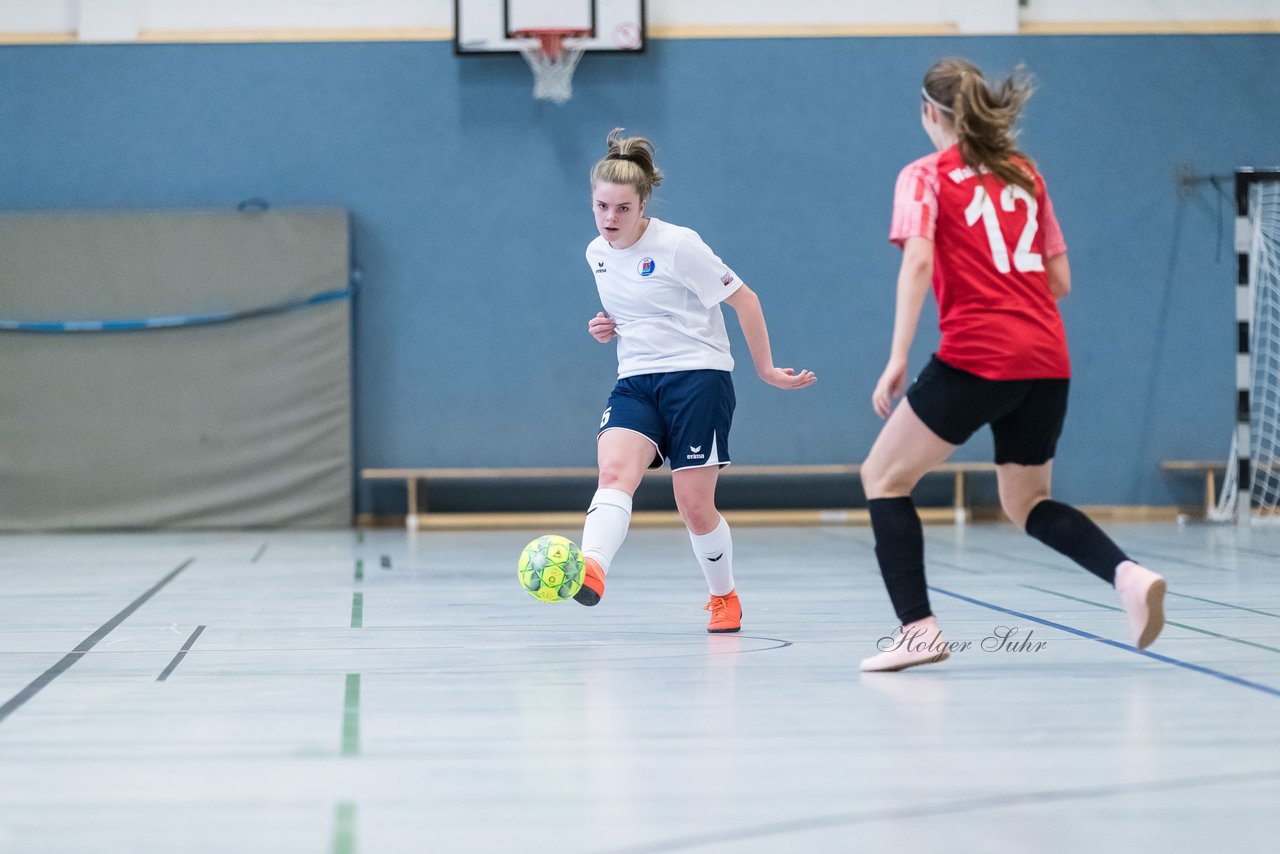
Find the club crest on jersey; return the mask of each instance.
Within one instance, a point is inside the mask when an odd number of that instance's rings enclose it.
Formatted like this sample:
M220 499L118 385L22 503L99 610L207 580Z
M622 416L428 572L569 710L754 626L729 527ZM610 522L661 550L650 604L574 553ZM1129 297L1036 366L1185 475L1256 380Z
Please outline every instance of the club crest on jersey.
M732 273L726 272L721 278L722 284L727 287L735 280Z
M656 265L654 259L650 257L645 257L639 262L638 269L639 274L643 277L647 277L653 274L656 268Z

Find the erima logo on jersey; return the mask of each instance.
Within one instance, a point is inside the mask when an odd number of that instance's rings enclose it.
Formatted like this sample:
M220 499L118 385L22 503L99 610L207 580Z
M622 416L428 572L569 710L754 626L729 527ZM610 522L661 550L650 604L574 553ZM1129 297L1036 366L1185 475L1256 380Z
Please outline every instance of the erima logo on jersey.
M686 455L686 459L705 459L707 455L700 453L702 446L690 446L690 453Z
M650 257L645 257L639 262L638 269L639 274L643 277L648 277L654 273L656 266L654 259Z
M594 271L597 275L606 273L608 272L604 261L597 261L597 269Z

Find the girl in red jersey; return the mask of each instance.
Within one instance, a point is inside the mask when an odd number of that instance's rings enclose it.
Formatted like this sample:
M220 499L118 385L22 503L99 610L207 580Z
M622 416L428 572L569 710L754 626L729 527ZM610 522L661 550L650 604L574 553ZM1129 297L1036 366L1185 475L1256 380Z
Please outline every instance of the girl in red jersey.
M1070 368L1063 324L1055 302L1071 290L1066 246L1043 181L1030 158L1017 149L1013 126L1030 92L1030 82L1016 72L998 85L988 85L978 68L963 59L945 59L928 69L922 90L922 123L937 151L904 167L897 182L890 239L902 248L891 355L873 393L873 408L887 420L862 468L880 570L902 627L879 645L881 652L861 662L863 671L898 670L947 658L947 647L930 607L925 579L922 526L910 495L918 480L985 424L992 427L1002 507L1016 525L1117 588L1137 647L1150 645L1163 627L1164 578L1131 560L1081 511L1050 499L1052 461L1066 411ZM940 309L941 346L894 410L891 401L902 394L908 378L907 355L930 282Z

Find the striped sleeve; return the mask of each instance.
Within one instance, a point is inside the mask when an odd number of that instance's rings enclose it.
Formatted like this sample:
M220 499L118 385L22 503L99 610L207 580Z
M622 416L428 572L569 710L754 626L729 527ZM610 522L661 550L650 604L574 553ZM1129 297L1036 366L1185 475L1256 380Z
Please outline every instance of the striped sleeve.
M935 235L937 215L938 176L937 167L938 155L934 154L911 163L900 172L895 189L892 221L889 239L901 248L910 237L924 237L932 241Z

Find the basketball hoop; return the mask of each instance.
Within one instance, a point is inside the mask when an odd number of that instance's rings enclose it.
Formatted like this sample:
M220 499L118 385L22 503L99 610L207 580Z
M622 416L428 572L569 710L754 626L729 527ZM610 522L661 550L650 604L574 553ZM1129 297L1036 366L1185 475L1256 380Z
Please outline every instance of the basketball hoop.
M591 34L589 30L557 29L540 29L536 30L523 30L511 33L512 38L522 39L520 50L534 74L534 98L562 104L571 98L573 73L585 50L585 38Z

